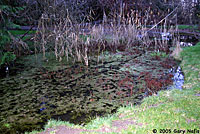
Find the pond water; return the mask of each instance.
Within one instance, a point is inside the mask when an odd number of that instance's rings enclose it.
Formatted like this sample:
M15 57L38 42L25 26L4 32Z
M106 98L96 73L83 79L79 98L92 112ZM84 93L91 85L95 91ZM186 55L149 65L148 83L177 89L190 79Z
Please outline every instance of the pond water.
M175 67L171 68L169 72L172 73L174 74L172 75L174 75L172 79L173 81L173 85L168 87L170 88L168 89L178 89L182 90L182 87L184 83L184 76L180 66L176 67L175 69Z
M14 133L27 131L31 131L34 129L41 129L48 119L59 119L76 124L85 124L97 116L104 116L104 115L116 112L118 107L133 104L140 104L142 99L146 96L151 95L162 89L166 89L169 85L173 85L174 80L175 85L182 86L179 84L175 84L178 82L176 74L172 71L168 71L173 67L178 68L178 63L173 59L169 57L151 56L152 51L145 51L139 48L134 48L131 50L126 52L108 53L105 52L100 58L99 64L96 62L96 58L91 58L89 66L87 67L81 63L61 62L55 61L55 57L51 57L51 54L47 55L48 61L41 60L43 55L38 55L36 60L35 56L25 57L16 63L19 65L19 70L15 74L15 75L0 79L0 127L0 133ZM24 66L22 67L21 61L23 61Z

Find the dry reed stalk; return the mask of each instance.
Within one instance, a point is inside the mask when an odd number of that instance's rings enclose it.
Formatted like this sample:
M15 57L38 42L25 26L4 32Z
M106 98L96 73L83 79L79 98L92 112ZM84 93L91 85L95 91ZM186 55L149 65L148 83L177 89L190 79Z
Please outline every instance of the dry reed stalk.
M84 51L84 56L82 53L82 56L85 62L85 64L87 67L89 63L88 54L88 46L90 43L90 39L88 37L87 40L85 44Z
M182 48L180 46L180 42L177 41L176 43L176 47L172 53L172 54L169 55L175 58L175 59L179 59L180 57L180 53L182 50Z
M67 16L63 17L56 18L49 16L41 18L38 28L38 37L37 38L41 41L40 50L42 50L45 59L45 54L46 50L50 50L52 47L57 60L61 61L63 56L67 56L67 61L70 56L81 63L83 59L85 64L88 67L90 57L89 56L91 51L89 49L94 44L98 44L97 51L97 62L99 62L99 58L100 54L108 46L114 50L116 50L119 45L123 45L128 49L138 42L141 42L143 48L149 47L152 42L149 37L146 30L146 26L149 18L149 14L147 12L144 22L145 22L145 26L142 26L142 21L138 12L137 11L133 11L125 17L124 7L121 3L119 12L114 13L112 21L109 23L107 17L104 11L104 17L103 24L93 26L89 24L83 25L85 23L74 24L67 10ZM159 49L159 47L166 47L168 43L167 41L159 41L155 40L155 49ZM160 33L161 32L167 33L166 22L164 25L164 29L161 29ZM90 37L87 37L85 30L89 30ZM55 20L50 23L48 21L52 19ZM155 28L157 24L150 29ZM79 36L83 35L83 39ZM167 20L165 17L165 23ZM84 42L84 38L87 38Z

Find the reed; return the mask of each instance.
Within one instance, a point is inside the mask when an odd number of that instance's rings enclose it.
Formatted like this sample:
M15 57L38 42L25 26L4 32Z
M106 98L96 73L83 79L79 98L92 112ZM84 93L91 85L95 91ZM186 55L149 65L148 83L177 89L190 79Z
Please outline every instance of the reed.
M38 29L35 39L35 48L37 52L43 52L43 56L44 60L46 51L53 51L55 55L57 60L61 61L66 56L68 61L69 58L74 59L74 61L83 62L88 67L91 56L97 56L97 63L99 63L100 58L99 58L102 53L107 50L115 52L120 48L125 48L122 50L129 50L134 46L138 45L144 49L147 48L152 47L153 41L155 46L154 49L157 50L166 50L169 42L166 40L151 40L148 34L146 26L148 21L148 12L145 18L144 16L142 21L139 17L138 12L133 10L129 13L125 15L123 3L119 11L110 15L106 15L104 12L103 22L102 24L94 25L91 23L84 23L86 22L77 23L67 10L64 16L59 15L57 18L54 14L43 14L39 22ZM159 33L167 34L171 29L167 29L166 22L167 24L167 18L164 18L165 22L163 28L160 29ZM159 24L155 24L150 30L158 25ZM141 21L145 24L143 26ZM90 18L90 16L87 17Z
M89 56L89 52L92 52L91 49L97 48L98 56L97 62L99 58L100 53L107 48L113 51L116 51L117 47L121 45L127 48L131 47L132 43L133 45L136 40L139 40L138 32L134 23L131 23L133 18L129 17L128 19L124 20L124 22L118 26L114 25L114 21L106 24L94 25L88 24L83 27L83 24L73 24L70 18L68 17L64 19L59 17L58 21L50 24L47 22L52 18L48 18L41 17L38 27L38 30L36 34L36 41L35 46L36 50L43 53L43 57L45 60L45 52L53 50L57 60L61 61L64 55L68 58L73 57L76 61L80 62L84 61L85 65L88 66L90 57ZM88 31L88 33L83 31L84 28ZM86 37L86 39L82 38L81 39L81 35ZM39 40L40 44L37 44Z

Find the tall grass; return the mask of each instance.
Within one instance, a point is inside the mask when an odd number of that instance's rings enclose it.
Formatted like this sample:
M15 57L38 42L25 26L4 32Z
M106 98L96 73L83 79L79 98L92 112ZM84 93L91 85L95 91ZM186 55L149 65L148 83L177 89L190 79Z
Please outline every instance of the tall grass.
M64 56L66 56L68 60L70 56L76 61L80 62L84 62L87 67L89 64L89 60L91 55L97 54L97 62L99 62L99 57L100 53L106 50L115 51L120 47L122 47L126 50L131 48L132 46L140 44L141 47L146 48L151 46L152 42L149 37L146 31L146 23L143 27L140 21L142 21L138 17L138 13L134 11L128 14L124 14L123 5L122 5L117 13L113 14L112 17L109 17L109 22L107 16L104 12L103 23L98 25L94 25L91 23L85 23L83 22L78 24L72 21L73 19L69 12L67 12L67 16L60 16L56 18L51 14L43 14L39 22L38 29L35 39L36 43L35 44L36 51L43 52L43 57L45 60L45 51L53 51L55 55L57 60L61 61ZM158 49L167 47L168 43L166 40L159 41L155 40L155 49ZM162 27L160 32L168 33L167 32L165 24L163 30ZM148 21L148 16L147 16L144 22Z

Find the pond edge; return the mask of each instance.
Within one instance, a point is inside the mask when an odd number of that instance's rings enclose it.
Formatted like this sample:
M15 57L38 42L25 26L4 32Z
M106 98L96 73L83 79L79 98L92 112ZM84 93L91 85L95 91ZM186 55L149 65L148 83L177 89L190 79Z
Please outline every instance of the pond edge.
M121 130L121 133L135 132L136 133L152 133L153 128L155 130L167 129L170 131L175 132L176 129L182 128L186 131L197 129L199 128L198 124L200 124L200 120L196 119L194 115L189 116L188 114L187 107L191 107L189 105L185 105L185 107L177 107L178 112L185 111L180 114L174 115L176 119L181 118L176 123L174 122L169 125L165 124L167 123L165 115L161 114L157 115L159 125L154 123L151 119L155 119L153 112L151 116L148 116L146 109L150 109L151 111L153 108L156 114L160 113L155 110L159 110L164 107L168 109L164 112L169 112L175 107L169 105L174 105L179 102L181 104L186 102L181 98L188 98L189 103L191 101L193 106L193 100L198 99L199 95L195 95L200 93L200 86L198 83L200 80L200 74L196 77L192 77L195 72L200 70L200 62L195 64L191 62L187 63L188 60L192 60L195 61L200 55L197 51L190 51L195 49L200 50L200 43L197 43L197 45L189 48L184 49L181 53L181 58L180 56L182 70L185 75L185 82L183 86L184 89L180 91L176 89L173 90L159 91L159 96L152 96L145 98L140 106L133 106L123 107L119 108L118 112L114 114L107 117L100 117L92 121L86 126L76 125L71 124L67 122L50 120L46 126L45 125L45 130L35 131L28 134L33 134L43 132L49 128L56 127L56 126L65 125L72 128L79 128L91 130L96 130L100 128L105 126L112 127L112 122L115 120L123 120L126 118L134 117L133 121L134 119L142 124L138 126L137 124L129 125L128 129L124 130ZM183 124L184 120L190 125L185 125L181 126L181 122ZM191 53L196 56L192 57L187 56ZM150 125L148 121L145 120L151 120L152 122ZM164 124L166 128L161 128L164 126L161 124ZM197 69L196 71L190 67ZM141 116L141 113L145 113ZM180 124L179 128L177 124Z

